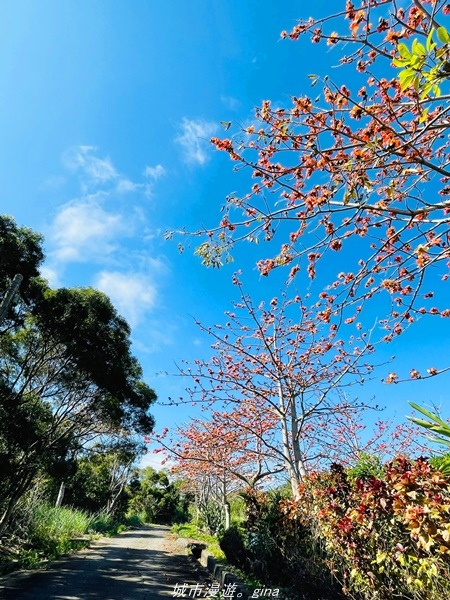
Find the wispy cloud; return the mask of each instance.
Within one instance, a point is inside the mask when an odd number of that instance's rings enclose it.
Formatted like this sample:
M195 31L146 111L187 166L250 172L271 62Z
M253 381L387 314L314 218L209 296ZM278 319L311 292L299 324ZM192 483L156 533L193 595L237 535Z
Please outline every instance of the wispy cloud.
M100 158L92 153L97 150L94 146L80 145L70 149L63 155L63 162L68 169L75 171L79 170L93 183L97 184L102 183L109 182L118 178L119 174L109 158Z
M82 194L87 194L99 189L110 192L119 194L134 193L142 193L148 197L152 195L153 188L147 179L151 178L154 182L166 172L160 164L155 167L146 167L144 175L148 181L134 181L120 173L109 157L99 157L96 146L80 145L71 148L64 153L63 158L63 163L67 170L77 173L79 175Z
M175 322L170 322L170 317L167 317L162 320L160 315L157 319L153 318L147 318L145 322L145 327L140 326L141 335L141 339L133 339L133 346L142 354L147 355L160 352L162 348L172 348L178 339L180 334L178 326Z
M134 181L116 168L111 159L99 157L94 146L78 146L65 153L64 160L69 184L75 179L80 187L80 196L59 206L46 232L48 256L42 272L52 286L57 287L64 285L64 275L70 265L83 262L85 266L80 271L86 279L81 285L93 285L108 295L117 309L133 327L155 318L152 313L160 297L159 290L168 267L164 257L158 257L148 249L149 235L149 225L146 215L146 204L142 202L143 196L149 196L158 179L165 175L165 168L159 164L146 167L139 182ZM156 328L151 328L149 335L154 346ZM139 240L146 243L145 247L139 246ZM167 336L167 332L163 331L156 335Z
M136 192L140 190L145 190L145 184L136 183L130 180L125 178L120 178L117 182L115 189L116 192L120 194L125 193L131 193Z
M117 239L129 233L131 228L121 214L109 212L100 205L95 198L88 197L81 200L75 201L62 206L56 216L51 227L49 237L54 249L50 254L54 262L80 262L91 261L97 257L104 257L114 251L117 245Z
M146 166L143 175L147 178L156 181L166 174L166 170L165 169L162 165L158 164L155 166Z
M116 271L105 271L99 273L94 283L95 287L107 294L111 299L120 314L125 317L131 327L136 326L143 318L143 317L155 307L157 298L157 287L150 276L139 273L135 273Z
M41 274L44 279L46 279L51 287L56 288L61 287L61 284L57 270L53 268L46 264L44 264L40 269Z
M206 163L208 159L209 141L210 137L215 134L218 128L216 123L210 122L203 120L191 120L184 118L180 126L180 131L175 140L181 147L184 159L187 163L202 165Z

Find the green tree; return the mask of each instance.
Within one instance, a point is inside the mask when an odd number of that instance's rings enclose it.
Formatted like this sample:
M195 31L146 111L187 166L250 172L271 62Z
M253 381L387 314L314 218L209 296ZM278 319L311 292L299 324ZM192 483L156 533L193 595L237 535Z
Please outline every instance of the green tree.
M78 444L74 436L67 432L59 431L55 426L54 419L50 405L32 393L26 397L15 393L2 382L0 393L0 462L2 475L0 479L0 502L1 530L6 526L14 508L21 497L32 485L37 473L44 472L58 479L67 475L73 465L73 456L78 448Z
M20 324L24 309L32 306L41 289L42 282L39 278L39 268L44 258L42 246L43 237L29 228L17 226L12 217L0 215L0 296L3 297L16 274L20 274L24 277L20 287L20 296L16 297L9 308L3 328Z
M100 437L120 438L151 433L154 422L148 410L157 396L142 380L142 369L130 350L130 328L124 319L120 317L106 295L91 288L51 290L39 276L38 268L43 257L40 236L27 229L17 227L11 218L0 217L0 249L4 249L5 255L0 263L0 292L4 293L13 275L20 269L25 279L18 298L13 303L4 329L0 334L0 414L3 418L0 424L0 454L4 476L0 485L0 531L5 528L18 501L30 486L38 473L54 471L58 463L61 474L63 465L69 465L78 450Z
M106 295L92 288L62 288L55 291L47 288L37 309L36 324L44 336L48 336L61 347L63 359L69 362L73 373L83 374L96 389L104 392L95 400L95 410L106 416L111 424L129 429L141 434L148 434L153 430L154 421L147 411L157 396L142 380L142 369L138 361L130 352L130 329L126 321L119 315Z
M168 523L187 516L187 507L188 499L181 494L179 486L176 482L171 482L164 471L157 471L151 467L147 467L137 473L137 476L130 482L129 491L131 496L129 504L129 510L136 513L143 513L144 517L147 522Z
M115 443L97 444L87 450L87 452L76 461L76 472L65 481L65 503L80 509L90 512L104 511L109 514L120 515L126 511L127 495L124 488L129 481L133 465L144 449L143 445L133 439L118 439Z

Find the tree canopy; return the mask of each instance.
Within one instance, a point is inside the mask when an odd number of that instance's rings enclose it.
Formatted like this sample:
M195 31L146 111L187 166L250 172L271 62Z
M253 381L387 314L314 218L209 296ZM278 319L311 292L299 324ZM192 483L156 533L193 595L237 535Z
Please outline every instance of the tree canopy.
M59 469L61 475L80 449L90 444L96 439L121 438L152 433L154 422L149 410L157 395L144 381L140 364L131 353L130 328L124 319L119 315L106 295L92 288L52 289L39 276L39 266L43 259L42 238L28 229L17 227L10 217L0 217L0 247L5 249L0 276L0 292L4 294L13 275L21 269L25 280L12 304L7 323L0 333L0 382L2 393L0 397L0 452L4 475L1 485L0 528L5 526L16 504L40 472L54 473Z
M450 6L444 0L415 0L402 7L394 0L373 0L354 3L349 0L333 4L334 14L299 21L290 32L282 32L282 37L302 43L307 36L313 44L328 44L341 68L322 75L310 73L311 93L293 96L288 107L265 100L255 113L254 123L235 132L231 126L229 138L212 138L212 144L229 155L238 170L247 169L254 182L246 194L227 196L220 223L193 233L205 239L195 251L207 266L220 266L241 242L268 242L265 256L262 248L257 266L261 274L268 277L274 269L288 267L289 277L313 280L321 274L319 286L327 297L333 315L339 318L344 312L349 323L357 319L370 299L388 293L389 307L384 309L387 342L423 314L450 317L450 310L440 280L448 280L449 254L449 126L448 81L449 35L446 28Z
M242 182L246 171L253 181L225 198L219 219L187 234L200 241L195 252L207 267L218 267L238 256L244 242L259 245L257 268L264 278L284 269L288 285L283 295L260 304L244 293L224 325L199 327L214 338L213 357L181 369L181 373L193 379L189 399L211 407L237 405L250 401L258 402L261 413L277 421L278 432L269 448L288 472L294 494L309 462L326 455L361 451L356 416L360 404L346 394L349 385L364 382L374 372L373 351L377 342L389 342L424 315L450 318L450 306L444 292L450 265L450 180L448 79L450 59L450 35L447 30L450 5L443 0L413 0L401 5L395 0L340 1L332 6L328 15L303 19L280 37L298 44L327 44L339 68L327 73L311 73L303 88L286 105L265 100L256 110L251 124L225 123L226 137L212 137L211 143L229 156ZM412 368L410 378L434 377L439 371L432 366L425 375ZM390 373L385 383L397 382L397 374ZM210 431L216 424L213 417L205 426ZM307 290L302 299L296 290ZM233 280L239 285L240 270ZM318 59L315 69L323 69Z

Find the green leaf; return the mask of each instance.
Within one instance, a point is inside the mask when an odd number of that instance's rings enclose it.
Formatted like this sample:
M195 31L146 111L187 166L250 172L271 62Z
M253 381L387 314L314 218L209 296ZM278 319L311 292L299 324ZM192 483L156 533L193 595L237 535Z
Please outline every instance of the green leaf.
M450 437L450 426L445 426L445 427L434 425L431 429L433 432L447 437Z
M417 411L429 418L436 423L440 424L438 425L448 426L448 424L437 415L411 401L409 403L412 408Z
M410 69L404 69L406 70L400 72L399 75L400 84L401 90L405 90L407 88L413 83L416 78L416 73Z
M423 110L421 115L419 119L419 122L420 124L425 122L426 121L429 110L429 108L427 108ZM428 92L424 95L426 96L428 93Z
M420 99L423 100L427 97L432 90L433 90L434 86L432 83L426 83L422 88L421 92ZM422 112L421 118L425 115L424 120L425 118L427 113L429 109L429 107Z
M427 37L426 44L426 49L428 53L432 53L431 52L437 44L432 40L435 29L436 28L431 28L431 29Z
M411 68L416 69L414 70L419 70L421 66L422 66L424 61L423 60L420 56L416 55L413 55L411 58Z
M443 440L445 439L430 436L426 436L426 439L435 443L437 443L445 445L449 447L450 447L450 441L448 440Z
M424 45L417 41L419 40L415 39L414 39L412 43L412 51L414 54L422 56L426 56L426 50Z
M394 66L399 67L403 67L409 65L410 65L410 59L402 58L394 58L392 62Z
M450 40L450 36L446 28L442 26L438 27L436 31L438 39L443 43L447 44Z
M433 423L431 423L422 419L417 418L409 416L407 418L414 423L419 426L425 428L430 429L433 427Z
M411 54L408 48L404 43L400 43L399 45L398 43L397 49L400 55L404 58L406 58L406 59L411 57Z

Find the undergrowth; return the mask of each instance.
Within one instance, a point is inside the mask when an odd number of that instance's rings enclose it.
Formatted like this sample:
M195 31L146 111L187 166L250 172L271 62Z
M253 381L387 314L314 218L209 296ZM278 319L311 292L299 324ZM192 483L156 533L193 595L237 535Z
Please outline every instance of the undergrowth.
M86 512L67 507L55 507L45 503L41 503L33 505L32 510L28 510L26 523L22 522L20 537L16 534L6 534L2 541L0 549L0 574L5 574L18 569L30 569L42 567L48 561L88 546L91 538L95 537L116 535L130 527L137 527L142 525L142 520L135 515L119 520L104 512L91 515Z
M223 551L220 547L218 538L214 536L209 535L203 531L194 523L191 522L172 526L172 532L179 537L205 542L207 545L207 551L215 558L217 562L226 566L227 571L232 573L245 584L250 592L256 589L264 587L260 580L254 576L243 571L236 566L229 563Z
M184 538L190 538L205 542L207 545L209 553L220 562L226 562L226 558L224 553L221 549L217 538L206 533L193 523L176 524L172 528L172 532L179 537Z

